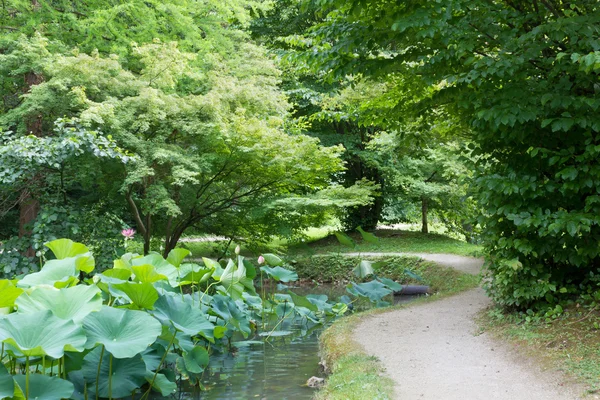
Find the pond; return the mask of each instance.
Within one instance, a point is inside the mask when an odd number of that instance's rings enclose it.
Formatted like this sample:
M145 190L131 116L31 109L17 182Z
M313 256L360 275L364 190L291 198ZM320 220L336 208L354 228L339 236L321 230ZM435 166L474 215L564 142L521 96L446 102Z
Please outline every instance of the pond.
M204 391L182 389L182 393L171 398L182 400L243 400L247 399L284 400L307 400L313 398L315 390L306 386L306 381L313 376L322 376L319 364L319 337L325 328L322 324L308 330L306 325L297 323L293 324L288 323L278 327L283 330L292 331L292 335L271 337L265 342L264 337L256 336L234 342L236 349L234 353L216 354L211 355L209 367L206 371L203 379ZM331 298L335 298L344 293L344 287L322 285L317 288L293 288L294 292L303 295L314 293L326 294ZM420 296L394 296L394 305L412 301ZM164 397L153 397L158 400Z

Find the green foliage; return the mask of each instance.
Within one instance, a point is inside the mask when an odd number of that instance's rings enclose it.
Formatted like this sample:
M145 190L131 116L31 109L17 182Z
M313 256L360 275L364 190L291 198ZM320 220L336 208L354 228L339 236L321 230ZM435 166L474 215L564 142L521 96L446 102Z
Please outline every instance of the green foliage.
M477 1L405 2L356 0L352 1L315 1L316 5L327 18L312 31L311 56L305 60L316 68L327 66L325 73L332 77L359 74L386 81L398 88L406 88L407 82L417 88L428 87L427 96L412 96L414 108L400 106L399 110L424 118L432 123L449 114L455 118L457 126L467 128L473 140L472 154L476 159L478 196L485 210L479 222L486 227L486 246L490 254L488 291L501 305L523 309L551 304L569 295L558 290L565 285L587 285L590 273L597 270L600 257L599 205L596 190L600 172L596 164L600 126L597 110L600 106L597 90L597 54L589 50L599 47L594 28L600 21L598 2L583 1L576 4L555 2L528 3Z
M177 266L155 253L144 256L128 252L115 261L113 267L86 279L93 258L87 246L63 238L46 244L56 258L45 263L41 270L13 281L0 281L0 290L6 315L0 321L0 339L4 350L0 356L0 393L18 387L27 398L35 394L41 398L56 396L67 398L83 393L101 398L122 397L143 393L143 398L153 390L164 394L172 393L179 380L187 380L194 386L208 364L211 353L228 351L231 339L238 333L246 337L253 333L267 338L291 333L277 328L284 320L301 322L309 329L346 312L347 304L329 302L326 296L301 296L294 294L270 294L267 299L259 297L254 287L255 268L242 257L229 261L224 270L217 261L204 258L202 266L183 262L187 251L173 251L170 258ZM357 284L351 292L381 303L382 296L390 293L396 282L382 280ZM287 282L297 278L296 273L279 266L272 268L264 265L261 283L271 275L274 280ZM281 264L282 260L271 254L262 257L269 263ZM202 279L190 279L190 272L203 272ZM48 394L41 394L39 386L48 384Z

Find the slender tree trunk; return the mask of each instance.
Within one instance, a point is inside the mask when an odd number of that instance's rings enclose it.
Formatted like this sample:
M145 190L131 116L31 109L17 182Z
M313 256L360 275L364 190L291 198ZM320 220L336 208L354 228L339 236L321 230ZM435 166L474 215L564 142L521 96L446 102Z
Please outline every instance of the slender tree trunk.
M423 195L421 199L422 203L422 233L428 233L428 199L424 196Z

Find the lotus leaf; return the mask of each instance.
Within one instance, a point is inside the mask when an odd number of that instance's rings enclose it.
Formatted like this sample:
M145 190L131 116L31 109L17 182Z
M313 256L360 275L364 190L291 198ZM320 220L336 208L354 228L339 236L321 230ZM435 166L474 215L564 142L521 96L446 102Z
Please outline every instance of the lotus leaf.
M209 362L209 356L207 351L204 347L198 346L192 350L184 354L183 359L187 370L192 373L198 374L203 372Z
M374 235L374 234L364 231L362 227L360 225L357 229L361 235L363 240L370 243L374 243L374 244L379 242L379 238Z
M402 285L388 278L379 277L378 280L387 286L387 287L395 292L399 292L403 289Z
M147 264L151 265L155 267L157 273L166 276L168 280L172 286L176 286L176 281L179 274L177 268L167 261L160 255L156 253L152 253L143 257L131 258L131 266L139 266Z
M14 393L15 387L13 377L8 371L4 365L0 363L0 400L8 397L12 397Z
M40 285L51 285L57 287L64 287L76 282L77 282L77 274L78 275L75 263L75 259L71 258L67 258L67 259L47 261L43 267L39 272L28 274L24 278L17 282L17 286L25 288Z
M157 291L151 283L122 282L124 283L112 284L111 287L119 291L122 291L135 306L141 309L152 309L159 296Z
M19 313L30 313L41 310L50 310L56 317L66 320L73 320L77 325L91 312L100 310L102 306L102 300L101 293L97 286L93 285L87 286L81 285L69 288L57 289L52 287L44 286L36 287L29 293L26 292L17 299L16 303Z
M156 374L150 371L146 371L145 377L147 382L152 385L153 389L161 393L161 395L166 397L175 394L177 391L177 384L169 379L165 375L160 373Z
M155 309L151 313L166 326L172 326L176 329L188 335L196 335L200 334L208 340L214 342L213 332L214 326L206 317L204 313L195 307L192 307L190 303L183 301L180 296L162 295L154 305Z
M16 299L23 293L23 289L16 287L13 282L9 280L4 279L0 281L0 308L8 307L12 307L14 304Z
M311 302L305 297L300 296L290 291L288 291L289 296L290 295L293 302L295 306L300 307L304 307L310 310L311 311L315 312L319 310L317 306Z
M44 310L26 314L14 313L0 319L0 341L7 343L24 356L41 356L48 355L55 358L59 358L63 356L65 350L72 351L83 351L86 339L83 329L71 321L61 319L55 316L48 310Z
M262 266L261 270L278 281L287 282L294 281L298 280L298 274L294 271L288 270L281 267L277 267L271 268L267 266Z
M338 232L334 232L335 235L339 243L345 246L353 248L355 247L355 243L353 241L350 237L343 233Z
M255 291L252 280L246 276L246 269L243 263L236 265L230 260L220 279L222 286L218 288L223 292L228 294L235 300L242 299L242 295L245 289L249 289L250 293L255 294Z
M167 261L171 264L176 267L180 267L181 264L184 258L191 254L189 250L181 248L175 248L170 251L167 257Z
M135 280L140 282L147 283L153 283L162 280L168 280L167 276L158 273L155 267L149 264L143 265L137 265L132 267L132 270L135 275Z
M215 295L213 298L212 307L212 311L226 322L226 324L238 330L246 337L251 333L248 317L239 309L237 305L230 297L221 295Z
M279 257L275 255L270 253L267 253L262 255L267 265L274 267L277 266L281 266L283 262L283 260Z
M216 261L208 258L202 258L202 259L205 266L214 270L212 274L212 277L219 280L224 271L222 267L219 262Z
M112 398L120 398L131 397L132 391L140 387L145 383L146 367L140 355L138 354L128 358L116 358L112 359L111 392ZM101 348L99 346L85 356L82 368L82 374L88 386L88 392L95 393L96 381L99 363L101 362L100 371L100 376L98 382L98 391L100 397L108 398L109 394L109 371L110 355L106 351L100 361Z
M360 278L364 278L374 273L373 267L371 262L367 260L361 260L357 266L358 267L355 267L353 271L354 275Z
M193 283L199 283L207 281L210 277L213 271L213 268L204 268L196 264L187 263L183 264L179 267L179 285L187 285Z
M54 400L66 398L69 398L73 395L74 387L72 383L63 379L53 376L34 374L29 375L29 399L44 400ZM13 377L15 382L19 387L21 392L25 394L26 380L26 375L17 375Z
M161 332L161 324L145 312L141 311L122 309L118 309L105 306L100 311L89 314L83 321L84 328L88 337L86 348L91 348L98 344L103 344L108 352L112 354L117 358L130 358L143 351L154 342Z
M350 283L347 287L347 291L352 294L356 296L368 297L371 301L376 302L380 301L382 298L392 293L393 292L382 283L378 281L371 281L367 282L358 284L354 283Z
M75 242L69 239L59 239L43 244L50 249L54 254L57 260L74 257L85 254L89 253L88 247L83 244Z

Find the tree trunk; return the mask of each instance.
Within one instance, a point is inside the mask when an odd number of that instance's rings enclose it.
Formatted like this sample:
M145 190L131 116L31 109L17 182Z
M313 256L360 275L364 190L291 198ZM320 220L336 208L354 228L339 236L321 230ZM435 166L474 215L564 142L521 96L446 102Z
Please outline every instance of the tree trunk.
M428 199L424 196L423 195L421 199L422 201L422 233L428 233L428 218L427 220L428 214Z

